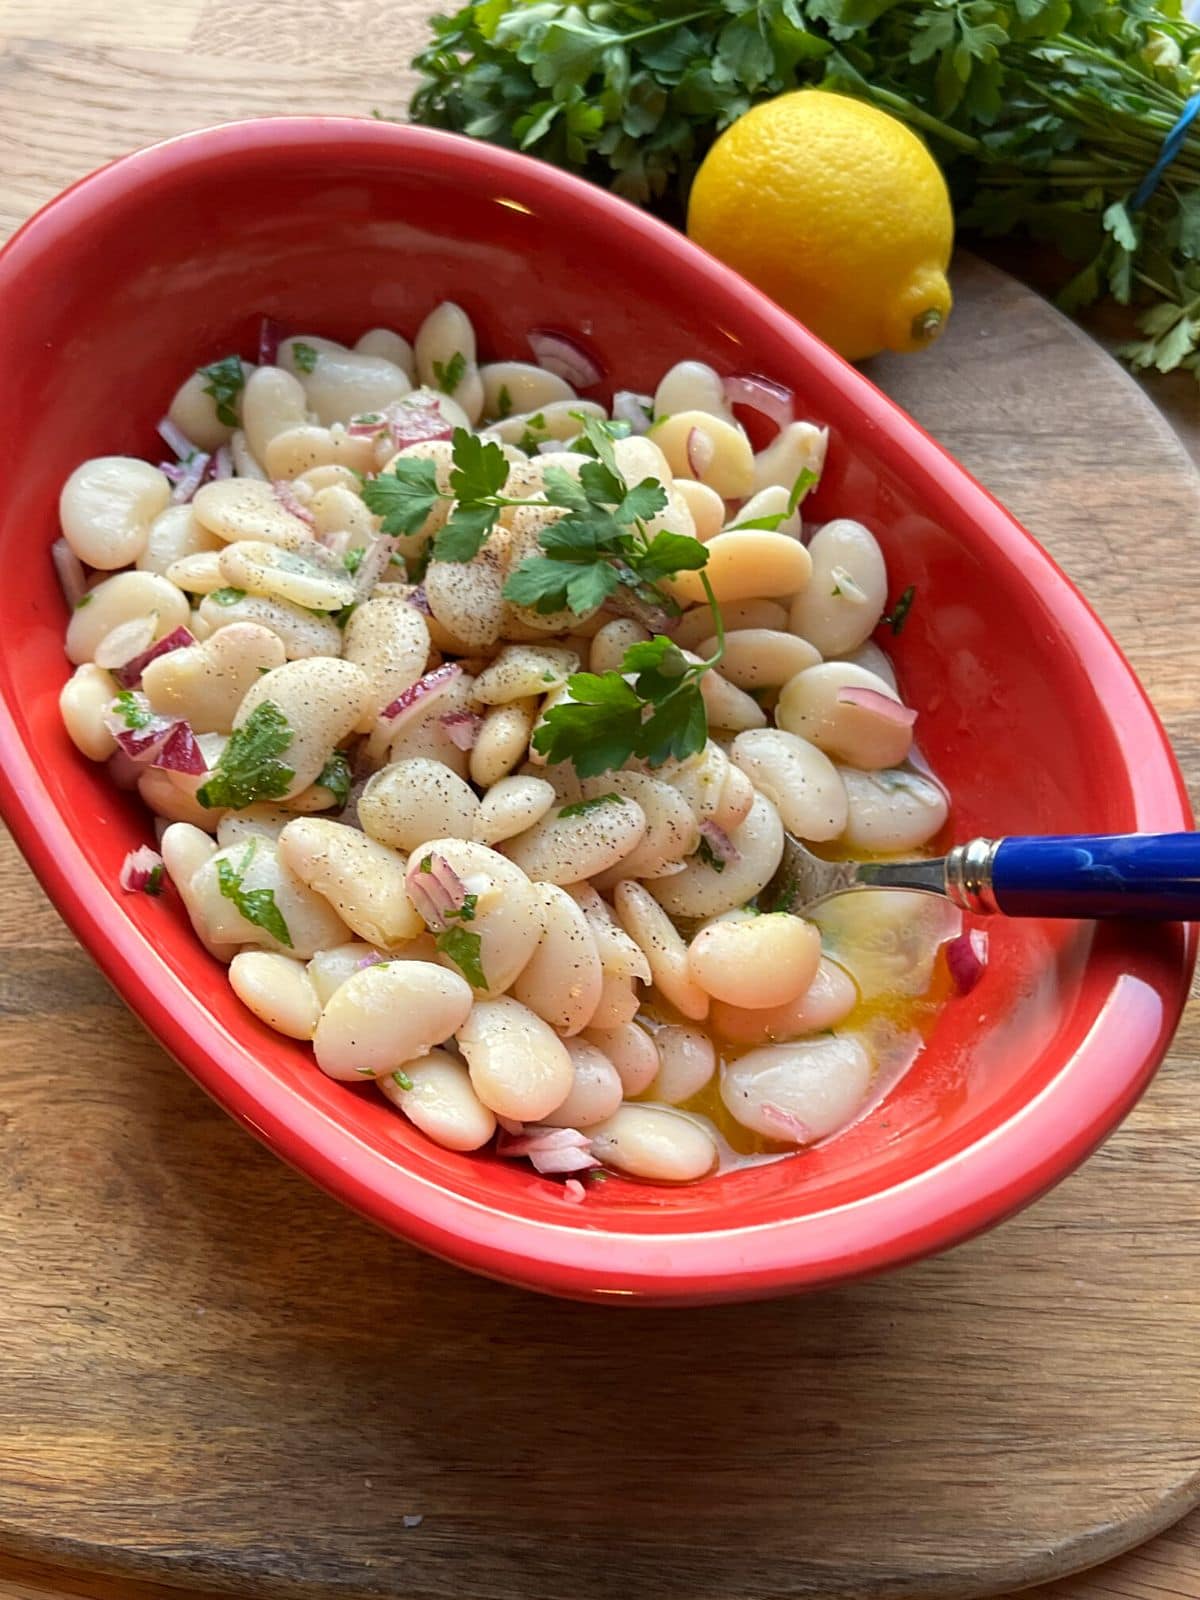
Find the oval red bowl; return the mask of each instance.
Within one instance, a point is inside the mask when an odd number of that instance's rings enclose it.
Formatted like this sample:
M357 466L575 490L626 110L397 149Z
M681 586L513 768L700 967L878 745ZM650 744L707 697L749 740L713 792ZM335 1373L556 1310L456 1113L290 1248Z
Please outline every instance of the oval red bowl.
M0 593L0 797L10 827L55 904L133 1009L204 1088L269 1146L346 1203L425 1249L497 1278L571 1296L697 1301L757 1296L833 1283L946 1247L1014 1211L1072 1170L1132 1106L1160 1060L1184 1004L1194 951L1190 930L994 922L984 981L947 1008L920 1063L865 1121L818 1152L671 1191L611 1181L569 1206L556 1186L510 1164L435 1149L368 1088L350 1089L322 1077L307 1050L256 1024L192 936L177 900L121 895L116 878L126 850L152 837L148 816L70 746L57 715L65 615L48 556L60 483L81 459L101 453L162 454L153 427L184 372L235 349L252 358L260 319L349 339L377 323L409 331L438 300L453 297L470 312L487 356L524 356L527 331L548 326L581 336L618 387L650 388L671 361L698 356L725 371L759 371L796 389L800 412L831 427L830 463L813 512L861 518L883 541L895 593L915 582L918 598L895 650L926 753L953 790L953 833L1173 830L1191 826L1181 779L1155 714L1106 630L1046 554L981 487L870 383L732 273L662 224L554 169L465 139L380 122L300 117L235 124L186 136L121 160L75 185L28 222L0 255L0 323L5 329L5 383L0 391L0 551L9 580Z

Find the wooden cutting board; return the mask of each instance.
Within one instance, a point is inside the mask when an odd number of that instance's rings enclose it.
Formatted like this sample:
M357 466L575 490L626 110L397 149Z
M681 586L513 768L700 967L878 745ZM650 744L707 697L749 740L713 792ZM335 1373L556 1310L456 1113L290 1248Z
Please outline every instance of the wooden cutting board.
M610 1310L554 1303L471 1279L367 1228L248 1140L164 1057L96 975L7 843L0 847L0 1595L66 1593L150 1600L169 1592L418 1600L723 1600L984 1595L1074 1572L1145 1539L1200 1499L1200 1202L1200 1024L1194 1010L1144 1104L1084 1171L997 1233L899 1275L806 1300L686 1312ZM1014 281L967 257L957 265L958 308L945 340L927 357L878 363L873 374L1018 513L1088 593L1146 680L1192 777L1200 776L1200 482L1163 418L1097 347ZM397 109L408 95L402 73L424 3L335 0L321 8L240 0L0 0L0 226L6 230L63 183L126 147L209 121L265 111ZM1198 1590L1142 1578L1055 1583L1056 1600ZM1182 1543L1171 1573L1200 1570Z

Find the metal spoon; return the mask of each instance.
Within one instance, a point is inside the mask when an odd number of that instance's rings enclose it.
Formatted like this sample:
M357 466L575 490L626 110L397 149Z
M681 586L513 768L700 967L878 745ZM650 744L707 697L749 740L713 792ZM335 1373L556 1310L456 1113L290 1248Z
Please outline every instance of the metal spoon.
M976 838L956 846L943 857L922 860L857 862L823 860L788 833L779 869L758 898L763 910L804 912L838 893L871 888L915 890L944 896L966 911L1014 916L1086 918L1129 918L1174 921L1200 920L1200 833L1093 835L1019 836L996 839Z

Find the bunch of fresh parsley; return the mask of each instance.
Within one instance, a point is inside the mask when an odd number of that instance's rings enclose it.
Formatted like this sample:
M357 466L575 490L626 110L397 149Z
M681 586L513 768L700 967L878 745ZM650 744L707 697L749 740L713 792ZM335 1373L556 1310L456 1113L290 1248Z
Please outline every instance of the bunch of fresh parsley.
M504 595L514 603L544 613L590 614L606 602L628 598L639 614L672 617L679 610L660 582L684 570L699 571L712 611L717 648L709 660L690 663L676 644L661 634L626 651L620 671L575 674L567 680L568 699L548 710L532 742L552 762L571 760L582 777L615 769L634 756L657 768L671 758L683 759L705 747L707 723L699 680L722 659L724 648L723 620L703 570L709 553L696 538L647 526L668 503L662 484L652 477L630 486L619 469L612 446L622 427L580 414L581 434L573 447L591 455L576 478L560 467L546 466L543 496L515 499L501 494L511 466L499 446L461 429L454 432L449 490L440 490L434 461L404 457L362 487L363 499L389 536L418 534L439 501L452 501L451 513L430 543L434 560L469 562L483 547L505 507L549 506L563 513L540 531L540 551L527 557L506 580Z
M424 77L411 106L413 119L535 153L682 220L690 178L715 136L754 103L795 87L816 85L869 99L925 134L946 166L965 224L996 234L1024 227L1081 265L1061 296L1073 310L1105 294L1143 305L1143 339L1124 351L1136 367L1200 369L1200 118L1195 121L1154 195L1138 210L1131 201L1198 82L1200 29L1184 19L1176 0L859 0L591 0L583 5L546 0L478 0L433 22L433 40L414 62Z

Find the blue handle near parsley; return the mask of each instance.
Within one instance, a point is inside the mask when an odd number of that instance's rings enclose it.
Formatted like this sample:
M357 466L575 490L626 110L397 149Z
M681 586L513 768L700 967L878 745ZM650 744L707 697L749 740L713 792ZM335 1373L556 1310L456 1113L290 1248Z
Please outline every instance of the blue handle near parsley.
M470 562L483 547L506 507L550 507L562 512L539 536L540 548L510 574L502 591L509 601L547 615L567 610L583 617L617 596L650 615L675 616L680 609L659 584L682 571L698 571L712 612L717 648L709 660L691 664L673 641L661 634L626 651L620 671L575 674L567 680L568 699L548 710L534 735L533 746L551 762L571 761L581 777L596 776L638 756L654 768L703 750L709 732L699 680L724 656L724 628L719 608L704 572L709 551L694 537L647 526L668 504L664 486L652 477L629 485L618 467L612 444L629 429L577 413L582 435L572 448L591 455L576 478L559 466L545 468L543 496L517 499L502 495L511 467L500 446L461 429L454 431L449 489L440 489L434 461L400 457L387 472L364 484L361 495L388 535L417 535L439 501L452 502L451 514L429 544L433 560Z

